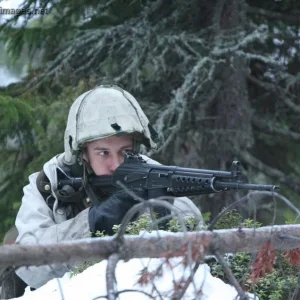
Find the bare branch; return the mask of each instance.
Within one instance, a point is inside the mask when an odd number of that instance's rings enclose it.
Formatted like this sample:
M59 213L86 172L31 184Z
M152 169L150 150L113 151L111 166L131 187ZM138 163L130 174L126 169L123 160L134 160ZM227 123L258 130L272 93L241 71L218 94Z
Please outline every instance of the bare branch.
M194 276L198 269L200 265L200 262L196 262L196 263L193 269L192 270L192 271L185 284L181 290L179 292L173 299L174 300L178 300L182 299L186 291L190 284L194 279Z
M115 284L116 282L115 270L120 257L119 256L116 252L115 254L113 254L108 258L106 272L106 277L107 295L107 299L110 300L115 300L116 298Z
M148 293L145 292L140 290L129 289L125 289L125 290L118 291L116 292L116 296L118 296L123 293L134 292L144 294L144 295L150 297L148 298L153 299L155 300L156 298ZM104 298L107 299L107 295L102 295L104 296L99 296L95 298L93 298L93 300L102 299Z
M258 251L266 240L270 240L276 249L292 249L299 248L299 242L296 238L300 238L300 225L280 225L263 227L254 229L237 229L195 232L181 233L164 233L162 239L156 236L128 236L124 237L124 247L128 250L126 254L126 259L147 257L152 258L165 257L166 253L172 253L172 257L177 257L182 256L182 248L189 242L192 249L192 253L196 253L199 258L215 253L213 249L217 249L221 253L229 253ZM92 259L107 258L118 251L119 245L113 237L104 237L100 238L90 238L69 242L65 242L53 244L35 245L6 245L0 247L0 267L14 266L16 267L20 266L41 265L66 262L77 262L86 260L86 258ZM287 238L287 235L295 238ZM122 253L120 253L120 259L122 259Z
M245 300L249 299L239 284L237 280L234 276L230 268L223 257L218 251L215 251L215 255L222 266L226 274L229 279L230 283L235 287L240 297L240 300Z

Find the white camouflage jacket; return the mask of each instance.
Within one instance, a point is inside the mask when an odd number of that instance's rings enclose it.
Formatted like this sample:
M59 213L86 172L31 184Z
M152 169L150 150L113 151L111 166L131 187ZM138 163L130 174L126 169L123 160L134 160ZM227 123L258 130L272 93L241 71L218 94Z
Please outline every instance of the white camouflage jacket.
M22 203L16 219L16 225L19 235L16 242L23 245L38 244L44 244L75 240L88 237L89 233L88 213L89 208L84 209L74 218L67 220L66 211L61 207L58 208L58 200L56 199L52 210L49 207L37 188L36 181L39 172L29 175L29 184L24 187L24 195L22 199ZM63 265L57 265L33 267L21 267L16 271L17 275L31 287L35 288L39 288L51 279L61 277L74 266L65 264ZM50 181L53 192L57 189L56 168L63 166L64 154L60 154L46 163L43 168L46 175ZM201 224L202 221L200 212L193 202L189 198L175 198L174 205L182 211L185 216L198 216ZM142 157L148 162L146 163L157 164L157 162L145 156ZM55 193L52 194L55 198Z

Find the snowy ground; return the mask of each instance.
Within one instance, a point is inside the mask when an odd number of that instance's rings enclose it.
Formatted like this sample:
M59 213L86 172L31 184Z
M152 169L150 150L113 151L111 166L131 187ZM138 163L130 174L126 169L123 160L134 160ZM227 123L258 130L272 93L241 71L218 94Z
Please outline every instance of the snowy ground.
M115 289L118 291L133 289L137 291L143 291L152 295L154 299L160 299L155 290L152 283L141 286L138 282L141 276L140 273L147 265L149 271L155 271L161 265L161 276L154 280L155 286L162 296L162 299L171 299L174 291L174 281L179 282L182 277L187 278L189 273L189 269L185 269L180 263L181 259L177 258L169 259L170 264L166 263L164 259L133 259L127 262L120 261L117 266L116 273L117 284ZM85 300L100 299L100 296L106 296L106 271L107 261L105 260L89 268L82 273L70 278L69 272L62 279L55 279L50 281L45 285L35 291L31 291L27 289L24 296L17 299L28 300L49 300L63 300L76 299ZM220 300L231 300L236 299L237 293L233 287L212 276L209 271L209 267L204 263L199 268L195 275L194 284L190 284L183 299ZM119 299L124 300L135 300L152 299L140 292L124 292L119 295ZM254 300L254 297L249 298Z

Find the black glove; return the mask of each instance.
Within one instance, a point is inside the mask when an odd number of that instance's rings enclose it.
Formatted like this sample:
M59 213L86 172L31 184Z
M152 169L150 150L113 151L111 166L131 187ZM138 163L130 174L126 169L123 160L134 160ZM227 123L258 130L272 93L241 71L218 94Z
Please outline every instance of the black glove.
M88 217L89 221L90 230L92 233L96 233L96 231L105 231L105 233L109 235L113 235L114 233L112 229L113 225L119 225L127 212L131 207L140 202L134 199L126 192L122 191L115 194L111 196L98 205L95 205L90 208ZM132 191L138 196L145 199L146 195L146 191L142 189L136 189Z

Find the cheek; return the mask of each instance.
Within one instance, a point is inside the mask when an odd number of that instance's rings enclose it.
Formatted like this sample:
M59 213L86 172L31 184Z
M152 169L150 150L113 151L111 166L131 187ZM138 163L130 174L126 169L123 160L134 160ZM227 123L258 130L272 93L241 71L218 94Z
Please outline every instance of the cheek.
M118 161L119 163L123 163L124 161L124 156L125 154L121 152L121 153L118 154Z
M94 171L96 175L105 175L107 172L107 168L105 162L102 161L100 157L90 157L90 162L89 160L90 165Z

